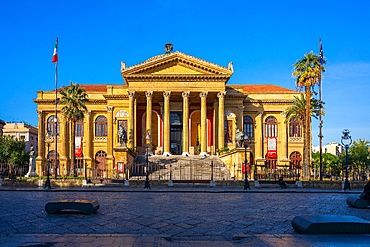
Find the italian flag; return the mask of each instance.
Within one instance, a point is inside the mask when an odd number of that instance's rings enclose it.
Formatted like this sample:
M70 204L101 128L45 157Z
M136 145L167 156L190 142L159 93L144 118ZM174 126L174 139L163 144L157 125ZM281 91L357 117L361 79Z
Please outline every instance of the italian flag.
M52 58L52 63L54 63L58 62L58 56L57 52L58 48L58 39L57 37L56 42L54 48L54 50Z

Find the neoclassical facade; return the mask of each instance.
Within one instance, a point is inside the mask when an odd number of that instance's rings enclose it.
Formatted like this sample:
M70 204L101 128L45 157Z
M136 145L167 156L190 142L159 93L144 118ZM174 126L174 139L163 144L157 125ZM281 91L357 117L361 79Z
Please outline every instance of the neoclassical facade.
M284 113L298 93L292 90L273 85L228 85L228 81L233 73L232 63L225 67L167 48L166 53L151 58L139 64L130 67L121 62L121 74L124 81L121 85L80 85L88 94L87 112L83 121L76 124L76 149L78 174L82 174L85 165L89 176L116 177L122 167L134 162L135 157L149 152L154 155L187 155L214 156L221 160L232 170L232 166L244 159L244 147L238 140L242 133L248 136L248 161L252 167L254 175L270 170L286 168L292 170L300 169L303 148L302 131L300 125L287 119ZM52 158L58 157L53 171L62 176L68 174L71 163L71 143L70 126L60 112L62 105L57 105L57 117L55 117L55 92L38 91L36 100L38 116L38 144L37 171L39 175L45 174L47 155ZM54 149L57 145L57 156Z

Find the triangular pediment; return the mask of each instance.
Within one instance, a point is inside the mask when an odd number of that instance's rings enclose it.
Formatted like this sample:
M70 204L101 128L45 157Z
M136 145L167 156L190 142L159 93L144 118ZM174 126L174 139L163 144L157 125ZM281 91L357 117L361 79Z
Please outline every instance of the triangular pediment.
M123 77L129 76L148 75L222 75L231 76L233 72L232 65L230 63L228 67L224 67L201 59L199 59L180 52L172 52L150 58L144 62L130 67L126 67L124 63L122 63L121 72Z

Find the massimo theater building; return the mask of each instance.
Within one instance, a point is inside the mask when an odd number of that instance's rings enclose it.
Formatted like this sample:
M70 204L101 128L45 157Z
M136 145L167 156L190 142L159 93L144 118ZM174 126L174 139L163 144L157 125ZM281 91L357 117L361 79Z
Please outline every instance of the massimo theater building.
M76 152L75 168L78 175L83 176L86 172L88 177L115 178L134 175L133 171L127 172L139 162L139 157L150 153L150 162L157 164L169 157L175 162L188 159L194 166L208 162L219 165L228 178L243 178L243 173L247 171L249 178L267 179L276 173L294 177L299 175L302 163L303 143L302 130L299 123L286 119L285 112L299 93L289 89L274 85L245 85L239 84L229 85L228 81L233 73L233 66L231 62L226 66L218 65L178 51L172 52L172 45L167 44L165 53L152 57L141 63L131 66L121 62L121 74L124 82L119 85L78 85L88 93L87 111L83 120L76 123L75 139L76 148L72 149L71 126L61 113L62 104L55 104L56 91L38 91L36 100L38 117L38 155L36 161L36 171L39 176L46 175L48 161L50 161L52 175L67 176L71 168L72 150ZM248 167L243 165L246 160Z

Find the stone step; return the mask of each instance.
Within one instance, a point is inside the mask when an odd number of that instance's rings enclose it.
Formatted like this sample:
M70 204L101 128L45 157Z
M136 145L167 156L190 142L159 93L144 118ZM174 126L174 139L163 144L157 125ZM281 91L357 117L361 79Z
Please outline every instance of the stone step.
M298 216L294 217L291 223L293 228L296 232L306 234L370 234L370 221L365 220L354 216L330 215L319 215L317 216Z

